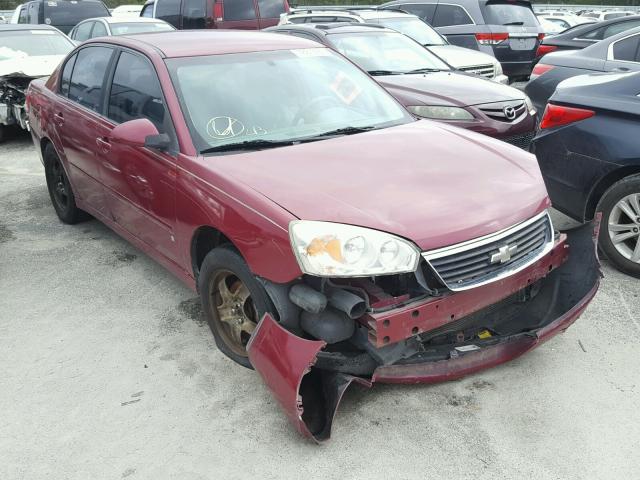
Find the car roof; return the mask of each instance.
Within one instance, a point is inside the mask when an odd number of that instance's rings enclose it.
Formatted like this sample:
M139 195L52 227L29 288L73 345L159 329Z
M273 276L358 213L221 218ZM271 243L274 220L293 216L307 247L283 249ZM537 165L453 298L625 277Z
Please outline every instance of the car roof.
M395 11L391 9L379 9L371 7L362 7L344 8L340 7L332 8L328 7L308 8L303 7L299 9L295 9L290 12L290 16L320 16L324 15L331 16L338 16L341 14L345 16L356 16L365 19L392 18L414 17L417 18L417 16L407 12L399 11Z
M5 31L17 31L40 30L48 30L59 31L58 29L52 26L43 24L0 24L0 32Z
M114 17L111 16L107 17L97 17L86 19L79 23L90 21L101 20L107 22L108 24L127 23L167 23L162 20L157 18L141 17L134 17L118 16Z
M199 56L279 50L314 48L320 47L316 42L292 36L256 31L228 30L179 30L168 32L140 33L133 35L115 36L93 40L83 43L87 45L93 43L107 43L125 46L145 52L148 56L159 55L164 58Z
M398 34L400 33L392 29L377 25L358 23L340 23L296 24L287 24L270 28L269 31L280 31L287 30L310 31L322 35L326 35L340 33L355 33L372 32L377 33L381 32Z

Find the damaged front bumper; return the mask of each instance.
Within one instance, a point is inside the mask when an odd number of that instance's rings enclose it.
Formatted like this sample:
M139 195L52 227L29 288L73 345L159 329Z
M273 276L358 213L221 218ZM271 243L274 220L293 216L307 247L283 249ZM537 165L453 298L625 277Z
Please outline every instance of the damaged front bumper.
M247 347L251 362L278 400L290 420L300 433L317 441L329 438L334 415L345 391L353 382L369 387L374 383L432 383L456 379L514 359L568 328L583 312L597 291L601 274L596 252L597 226L586 224L563 234L557 241L552 252L530 268L507 280L480 287L474 291L456 293L387 312L378 318L368 317L360 329L360 335L367 337L368 343L361 351L343 351L322 341L304 339L284 328L268 314L262 318ZM472 300L483 296L485 307L474 312ZM485 301L487 295L493 300L490 304Z

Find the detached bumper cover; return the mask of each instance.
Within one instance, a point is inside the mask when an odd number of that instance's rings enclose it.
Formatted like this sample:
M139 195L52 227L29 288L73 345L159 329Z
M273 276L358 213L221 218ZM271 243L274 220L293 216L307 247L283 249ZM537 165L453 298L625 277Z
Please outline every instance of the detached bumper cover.
M526 304L520 314L537 326L526 331L494 337L489 342L477 341L472 351L458 350L455 345L446 346L451 352L447 359L435 359L418 355L395 364L378 366L370 377L365 378L315 367L318 353L326 346L324 342L303 339L284 329L268 314L263 317L252 337L248 347L249 359L276 397L290 420L300 433L319 442L328 439L336 410L345 391L354 381L369 388L374 382L389 383L432 383L456 379L500 364L521 356L567 328L581 315L597 291L601 274L596 252L597 226L587 224L566 233L570 249L568 261L545 277L542 293Z

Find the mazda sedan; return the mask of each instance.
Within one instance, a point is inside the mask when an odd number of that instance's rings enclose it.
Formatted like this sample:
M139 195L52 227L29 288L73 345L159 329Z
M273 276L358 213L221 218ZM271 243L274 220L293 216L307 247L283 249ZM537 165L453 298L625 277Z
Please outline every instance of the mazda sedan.
M104 38L77 46L48 80L36 80L29 88L27 104L34 143L42 158L52 206L63 223L76 223L92 215L157 260L201 295L204 312L220 350L239 365L256 368L299 432L318 440L327 439L340 397L352 382L370 387L374 382L425 383L454 379L513 359L569 327L585 309L598 288L599 271L590 224L565 234L555 231L548 213L549 199L535 158L514 146L446 124L415 119L371 77L333 50L300 38L257 32L185 31Z

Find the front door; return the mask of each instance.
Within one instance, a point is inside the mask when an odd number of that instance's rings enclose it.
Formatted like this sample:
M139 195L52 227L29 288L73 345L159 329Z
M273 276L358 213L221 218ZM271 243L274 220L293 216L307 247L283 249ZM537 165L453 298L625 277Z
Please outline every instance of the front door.
M176 166L175 159L171 154L143 147L134 147L110 141L111 130L118 124L140 118L146 118L153 122L161 133L167 133L174 138L171 120L166 108L157 74L151 63L146 57L123 50L117 61L111 87L108 91L106 116L98 126L96 138L102 178L108 205L114 220L127 231L173 261L177 259L174 233L175 219L175 194Z

